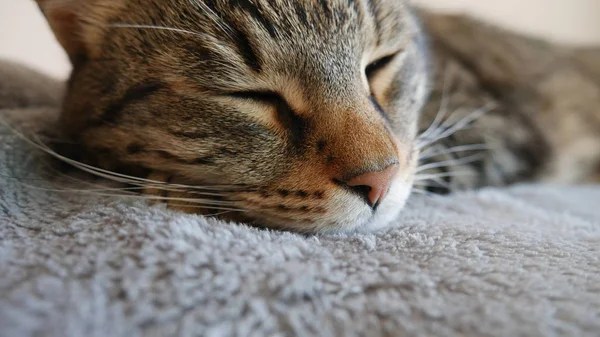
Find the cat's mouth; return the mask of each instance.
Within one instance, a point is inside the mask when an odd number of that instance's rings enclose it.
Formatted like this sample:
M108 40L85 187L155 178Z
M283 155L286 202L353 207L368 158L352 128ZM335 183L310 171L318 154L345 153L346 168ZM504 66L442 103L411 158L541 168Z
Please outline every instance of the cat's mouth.
M398 214L402 209L410 193L411 187L411 180L399 177L392 182L385 197L375 207L371 206L360 197L342 190L325 192L317 191L311 196L307 196L305 191L296 191L268 190L279 195L272 195L268 192L264 192L259 202L256 197L247 196L240 198L239 206L246 210L242 212L224 214L222 218L238 221L248 222L256 226L300 232L321 233L334 233L360 231L372 231L386 227ZM286 198L281 196L282 191Z
M218 184L219 179L187 180L180 180L172 174L153 171L145 174L141 171L122 165L111 180L128 183L130 191L139 191L142 198L166 204L171 209L274 229L308 233L369 232L387 227L397 216L403 208L412 188L418 157L418 149L413 146L406 156L400 157L402 161L393 161L382 169L359 173L344 180L327 178L322 169L311 163L300 167L286 177L262 186L242 184ZM111 177L110 171L99 169L92 170L93 166L70 160L70 164L104 177Z
M292 230L298 232L315 233L369 232L387 227L398 215L403 208L411 192L418 155L418 150L413 150L403 169L395 171L384 196L374 204L370 204L368 193L363 195L334 183L324 185L320 188L311 188L308 183L305 188L266 187L237 193L231 197L237 201L236 206L245 211L238 212L230 212L220 216L225 219L250 223L256 226L284 230Z

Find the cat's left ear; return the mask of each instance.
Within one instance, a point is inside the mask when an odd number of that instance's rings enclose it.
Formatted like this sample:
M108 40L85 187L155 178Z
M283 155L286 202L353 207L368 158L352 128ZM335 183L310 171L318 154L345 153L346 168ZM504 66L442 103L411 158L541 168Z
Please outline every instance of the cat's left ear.
M102 20L107 18L111 11L118 8L124 2L121 0L35 0L44 14L57 39L69 56L72 62L76 62L79 57L83 55L89 55L91 46L95 45L96 39L102 36L102 27L104 23Z
M79 55L86 52L84 42L81 35L81 18L85 0L36 0L41 10L45 16L58 41L68 54L72 61Z

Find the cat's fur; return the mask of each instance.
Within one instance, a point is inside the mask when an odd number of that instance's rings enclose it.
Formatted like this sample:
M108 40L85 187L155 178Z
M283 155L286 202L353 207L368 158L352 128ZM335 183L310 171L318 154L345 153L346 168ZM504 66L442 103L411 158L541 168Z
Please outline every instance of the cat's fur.
M570 50L500 31L467 18L421 14L424 30L407 3L397 0L275 0L37 0L74 65L61 116L64 135L81 143L85 161L101 167L171 184L170 191L154 183L145 192L167 198L172 206L210 215L224 206L244 210L227 212L224 217L271 227L309 232L322 231L368 230L383 226L401 210L417 176L435 178L430 188L452 190L527 181L579 182L594 177L600 161L600 67L594 55L600 52ZM386 198L376 207L371 207L358 192L343 184L354 175L386 168L394 164L400 168ZM417 169L419 147L442 134L434 132L419 140L418 134L429 127L441 107L454 112L451 121L485 107L491 110L457 133L428 146L428 158ZM211 187L213 203L187 203L195 191L176 187L185 185ZM470 162L471 151L439 154L460 145L487 144L482 160Z
M492 104L496 107L477 120L473 129L460 132L453 137L440 141L439 146L454 146L458 144L485 143L491 146L483 161L473 162L470 167L477 175L464 176L448 181L451 189L470 188L491 185L502 185L524 181L537 181L557 183L572 183L598 181L600 158L600 49L574 49L557 46L541 41L506 32L465 17L435 15L422 13L423 20L435 51L436 86L421 119L421 128L427 127L440 104L444 84L448 84L443 78L445 70L451 86L448 90L449 109L459 109L458 114L468 113L486 104ZM448 169L462 170L469 169L463 166ZM431 159L440 160L449 159L436 157Z

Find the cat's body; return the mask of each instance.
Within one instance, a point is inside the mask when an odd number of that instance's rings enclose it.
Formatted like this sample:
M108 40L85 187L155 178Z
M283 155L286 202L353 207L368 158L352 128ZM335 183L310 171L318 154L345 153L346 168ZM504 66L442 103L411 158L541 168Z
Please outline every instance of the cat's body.
M445 16L422 13L422 18L434 48L436 76L434 92L423 113L421 129L426 128L436 113L440 104L444 85L448 86L449 110L459 109L457 113L464 114L491 103L495 108L477 119L473 129L458 132L455 138L443 140L440 145L448 147L472 143L487 143L491 149L485 153L485 159L466 166L451 168L462 171L471 169L479 174L460 177L450 182L451 189L470 188L492 185L502 185L526 181L535 181L555 183L576 183L598 181L600 157L600 49L576 49L554 46L548 43L506 32L465 17ZM437 160L449 158L431 158Z
M310 232L323 231L368 230L385 226L402 208L415 180L431 178L428 188L453 190L526 181L580 182L593 179L600 162L600 68L593 51L568 50L496 30L466 18L423 15L422 31L415 14L403 1L228 1L38 0L74 64L61 119L64 134L82 143L84 160L102 168L140 176L148 194L164 198L171 206L210 215L223 209L227 218L278 228ZM451 130L434 128L418 138L434 121L440 109L448 109L449 123L464 129L450 136ZM479 117L478 109L491 110Z

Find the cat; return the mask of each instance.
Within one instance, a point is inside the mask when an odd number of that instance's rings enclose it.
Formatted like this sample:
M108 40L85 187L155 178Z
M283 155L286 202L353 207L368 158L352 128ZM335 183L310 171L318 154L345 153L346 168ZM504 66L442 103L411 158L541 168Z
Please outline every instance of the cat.
M63 136L79 144L77 157L96 173L143 188L146 197L166 202L171 208L277 229L311 233L371 231L386 227L399 214L411 192L440 193L527 181L571 183L594 180L600 161L600 51L571 49L516 35L465 17L434 14L413 7L400 0L36 0L73 65L59 122Z

